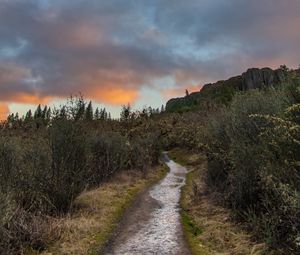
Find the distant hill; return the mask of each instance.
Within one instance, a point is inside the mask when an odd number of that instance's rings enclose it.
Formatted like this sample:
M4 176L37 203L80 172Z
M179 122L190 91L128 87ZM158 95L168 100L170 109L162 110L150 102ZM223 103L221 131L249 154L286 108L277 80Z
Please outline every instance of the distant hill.
M217 82L204 85L200 91L192 93L184 97L170 99L166 105L166 112L182 112L194 109L204 105L208 105L212 103L217 103L226 104L231 101L234 94L239 91L245 91L251 89L260 89L265 87L276 86L286 80L288 72L291 72L284 66L278 69L274 70L270 68L253 68L249 69L241 75L230 78L227 80L222 80Z

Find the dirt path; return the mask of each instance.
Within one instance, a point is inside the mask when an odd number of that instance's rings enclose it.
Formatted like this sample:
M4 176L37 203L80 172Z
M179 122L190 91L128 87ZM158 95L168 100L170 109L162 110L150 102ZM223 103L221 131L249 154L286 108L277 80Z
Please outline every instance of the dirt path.
M139 196L133 205L126 213L122 221L115 237L105 254L110 255L146 255L150 254L169 255L189 255L190 253L187 247L184 237L180 220L179 208L179 204L181 189L185 182L186 169L168 158L165 154L166 163L169 167L170 171L164 179Z

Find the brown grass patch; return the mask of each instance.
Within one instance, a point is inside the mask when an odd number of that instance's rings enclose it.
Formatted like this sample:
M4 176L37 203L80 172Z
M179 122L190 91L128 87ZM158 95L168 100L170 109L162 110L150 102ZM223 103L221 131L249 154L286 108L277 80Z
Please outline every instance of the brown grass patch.
M163 177L167 170L164 166L160 166L145 177L141 172L133 171L121 172L109 181L98 188L93 190L84 192L75 200L73 213L71 213L61 221L61 228L62 232L59 240L54 243L47 250L42 253L43 255L68 254L84 255L89 254L98 254L102 249L113 232L119 221L125 209L133 199L137 193L158 180Z
M239 255L258 255L265 254L265 245L256 243L252 240L252 236L243 229L243 226L231 221L230 210L223 207L220 202L221 196L208 192L203 178L207 165L205 157L185 152L177 149L171 153L178 161L188 167L189 172L187 178L187 182L183 190L181 202L182 209L182 216L185 232L193 254L200 254Z

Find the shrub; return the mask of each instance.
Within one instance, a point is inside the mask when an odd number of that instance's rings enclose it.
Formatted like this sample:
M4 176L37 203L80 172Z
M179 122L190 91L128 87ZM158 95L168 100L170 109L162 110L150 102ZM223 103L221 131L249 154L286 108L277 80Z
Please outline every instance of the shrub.
M249 91L235 96L230 106L219 111L209 118L205 128L204 142L207 144L208 164L207 182L209 186L223 192L228 203L237 215L250 223L260 237L266 240L272 247L282 247L292 255L299 249L300 223L300 201L299 197L300 177L299 157L300 145L300 129L298 119L299 111L297 103L297 93L291 93L291 85L275 90L271 88L265 91ZM293 86L294 91L298 90L297 86Z
M118 171L125 168L128 160L128 146L125 138L118 133L114 132L109 132L105 133L99 134L91 138L90 144L91 148L91 181L97 184L106 179L113 174Z
M146 134L146 135L134 137L130 143L130 149L131 147L130 156L130 166L135 169L137 169L145 173L146 174L147 173L149 168L157 162L160 154L159 143L157 136L154 134Z
M47 194L51 194L50 197L51 202L58 211L65 212L69 209L76 196L86 187L87 183L86 179L88 178L88 155L86 142L87 134L80 122L75 122L67 120L57 120L52 123L52 125L49 131L49 139L51 154L51 159L50 178L49 178Z
M99 117L93 121L91 102L86 109L82 96L77 99L71 98L68 104L48 114L47 121L40 121L41 107L39 106L36 112L36 118L32 118L30 110L25 120L18 119L19 123L12 128L8 125L1 131L0 144L0 254L21 254L26 247L41 250L54 238L59 234L59 229L54 218L69 211L75 198L86 188L97 185L111 177L118 171L134 168L146 172L151 165L157 163L159 155L159 145L157 129L150 125L152 122L148 116L144 119L137 114L131 113L134 117L124 123L117 121ZM45 112L50 112L45 106Z

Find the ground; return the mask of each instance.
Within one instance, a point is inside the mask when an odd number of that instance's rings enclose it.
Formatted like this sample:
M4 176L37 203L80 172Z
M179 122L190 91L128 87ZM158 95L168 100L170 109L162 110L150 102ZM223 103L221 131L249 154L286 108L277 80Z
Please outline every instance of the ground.
M107 253L117 243L122 243L139 230L142 225L151 217L151 213L161 205L149 195L149 187L163 177L168 170L165 166L161 165L146 176L138 171L122 171L96 189L84 192L76 199L72 212L66 217L58 219L60 238L41 254L43 255L66 254L64 255L74 254L79 255ZM186 184L182 189L180 204L181 220L185 235L181 239L186 241L179 244L182 248L183 254L189 254L188 245L192 254L244 255L264 255L265 245L254 242L250 234L246 232L242 225L231 221L230 211L220 204L220 196L208 191L204 181L206 166L206 157L182 150L176 149L169 153L172 159L186 167L188 171Z
M207 164L206 159L204 156L180 149L176 149L170 152L171 158L187 167L189 172L187 176L187 182L182 191L181 203L182 211L182 221L186 235L192 254L197 254L240 255L258 255L265 254L265 245L254 242L252 236L243 227L243 225L233 222L230 216L230 210L221 205L222 197L208 190L204 181Z
M162 178L167 173L167 169L164 165L159 165L146 176L138 171L124 171L116 175L96 189L84 192L76 199L73 211L66 217L59 219L61 232L59 240L53 243L47 250L42 252L42 255L51 255L62 254L66 255L77 254L75 255L99 254L104 247L116 228L125 210L131 203L139 192L141 192Z

